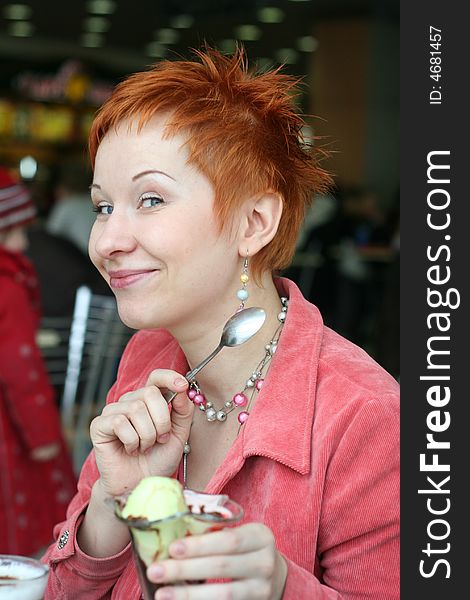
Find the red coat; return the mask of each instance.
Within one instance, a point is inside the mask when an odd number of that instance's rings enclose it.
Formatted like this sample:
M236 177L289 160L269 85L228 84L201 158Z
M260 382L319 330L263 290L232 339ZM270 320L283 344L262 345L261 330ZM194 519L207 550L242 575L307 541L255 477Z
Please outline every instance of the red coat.
M35 336L39 319L39 293L37 280L33 267L25 257L0 247L0 553L28 555L35 553L51 541L53 525L64 518L66 507L75 491L75 479L70 459L64 445L53 389L48 380L43 361L35 342ZM62 445L62 451L57 458L44 462L33 461L29 456L33 449L56 442Z

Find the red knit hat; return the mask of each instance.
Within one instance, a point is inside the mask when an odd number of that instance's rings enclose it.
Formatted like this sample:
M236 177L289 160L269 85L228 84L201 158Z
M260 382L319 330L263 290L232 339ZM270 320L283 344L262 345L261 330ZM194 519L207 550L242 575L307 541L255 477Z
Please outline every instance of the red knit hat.
M25 186L13 177L7 169L0 167L0 231L21 225L33 220L36 214L36 210L28 190Z

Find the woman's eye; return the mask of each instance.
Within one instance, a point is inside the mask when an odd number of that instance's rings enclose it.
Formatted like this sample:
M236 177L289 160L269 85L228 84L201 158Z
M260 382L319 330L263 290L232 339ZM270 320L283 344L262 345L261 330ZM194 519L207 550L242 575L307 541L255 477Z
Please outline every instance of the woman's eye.
M150 196L145 196L141 197L140 202L140 207L145 208L151 208L157 206L158 206L164 203L164 201L162 197L157 195L152 195Z
M92 211L100 215L108 215L112 214L114 208L110 205L94 205Z

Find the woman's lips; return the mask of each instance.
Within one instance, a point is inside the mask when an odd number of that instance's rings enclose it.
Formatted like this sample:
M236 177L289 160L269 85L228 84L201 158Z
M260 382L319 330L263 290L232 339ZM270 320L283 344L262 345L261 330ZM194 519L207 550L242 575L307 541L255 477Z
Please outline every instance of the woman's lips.
M159 270L153 269L152 270L136 271L109 271L108 274L110 278L109 284L112 288L121 289L132 286L132 285L149 277Z

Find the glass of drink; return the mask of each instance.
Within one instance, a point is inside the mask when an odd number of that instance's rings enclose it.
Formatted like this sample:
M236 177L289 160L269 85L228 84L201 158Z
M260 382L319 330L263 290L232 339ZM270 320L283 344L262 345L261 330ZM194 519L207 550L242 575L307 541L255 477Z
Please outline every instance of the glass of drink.
M37 560L25 557L12 555L0 555L0 600L42 600L44 596L49 571L48 567Z
M153 600L155 593L162 585L150 582L146 575L146 568L155 561L164 560L169 556L168 551L170 543L177 539L192 535L215 531L234 524L241 520L244 514L242 507L227 496L198 493L185 488L184 495L188 510L184 512L179 512L162 519L151 521L143 519L124 518L121 513L125 497L116 499L115 510L115 515L129 526L139 580L143 591L144 600ZM189 583L194 584L199 582L192 581Z

